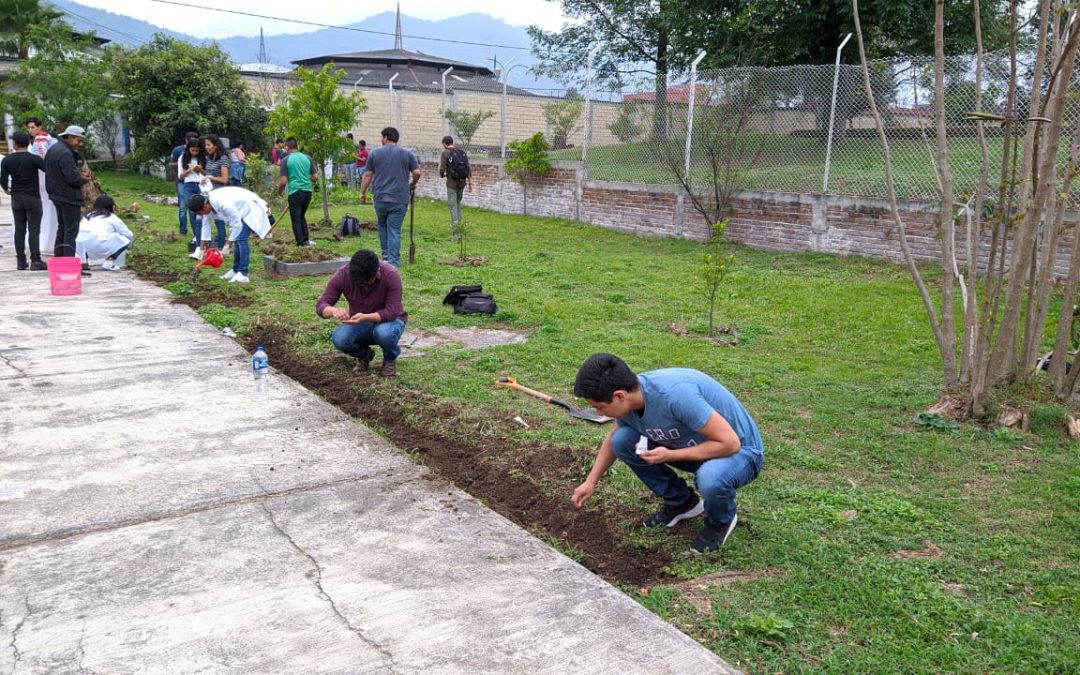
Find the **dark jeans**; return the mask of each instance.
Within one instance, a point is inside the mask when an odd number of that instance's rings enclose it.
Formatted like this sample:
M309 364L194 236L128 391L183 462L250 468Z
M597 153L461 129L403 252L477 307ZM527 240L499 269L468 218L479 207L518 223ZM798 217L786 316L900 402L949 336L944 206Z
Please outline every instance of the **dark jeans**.
M186 236L188 229L188 224L190 223L193 238L198 239L198 230L199 216L188 209L187 204L190 197L200 193L199 184L192 182L181 182L177 184L179 229L180 236Z
M18 193L11 193L11 206L15 228L15 248L18 262L22 263L26 262L25 245L28 232L31 261L40 261L40 226L43 212L40 198L38 194L29 195Z
M371 345L378 345L383 352L383 363L394 363L400 354L399 342L404 329L405 325L399 318L392 321L382 322L367 321L357 324L340 324L334 331L332 335L332 344L339 350L351 356L364 359Z
M626 464L645 485L668 505L677 506L686 502L692 493L685 480L672 469L677 469L693 474L699 492L705 503L705 510L709 519L717 524L730 522L736 514L736 490L748 484L756 478L763 466L763 454L758 450L745 447L732 456L701 461L685 461L649 464L636 454L635 448L640 436L638 432L628 427L621 427L616 429L611 438L611 446L617 457ZM650 441L649 448L660 447Z
M57 214L58 223L54 251L54 256L76 257L76 240L78 235L81 216L81 206L53 201Z
M249 271L250 250L249 237L252 231L245 223L233 243L233 255L234 263L231 271L247 275Z
M409 205L375 201L374 208L377 218L377 227L381 250L381 255L384 260L396 268L400 267L400 258L402 226Z
M302 245L309 241L309 234L308 225L306 219L306 213L312 197L312 192L299 190L288 195L288 204L293 233L297 244Z

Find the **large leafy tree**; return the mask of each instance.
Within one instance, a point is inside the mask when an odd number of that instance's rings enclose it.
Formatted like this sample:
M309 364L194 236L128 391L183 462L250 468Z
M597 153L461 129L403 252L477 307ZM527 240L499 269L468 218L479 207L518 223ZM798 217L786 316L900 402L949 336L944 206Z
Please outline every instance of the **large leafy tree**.
M114 80L118 93L122 96L120 105L136 142L132 155L136 163L163 161L187 130L218 134L234 139L243 139L256 146L260 144L267 114L258 106L225 52L215 45L198 46L157 34L150 42L133 50L121 52L114 60Z
M50 5L41 3L40 0L1 0L0 5L0 53L16 56L21 59L28 58L30 47L36 47L37 39L47 36L48 32L35 31L35 29L47 28L57 23L64 14Z
M529 26L528 31L533 44L533 51L540 61L534 70L569 84L576 84L590 52L597 46L601 47L593 62L594 78L603 85L618 88L645 75L652 79L656 96L654 132L657 137L664 136L664 107L669 69L686 65L686 54L671 52L669 34L674 21L672 17L686 0L556 0L561 4L563 15L570 21L557 31L546 31L536 26Z
M676 22L668 29L672 48L677 53L695 53L703 48L709 52L707 64L717 66L732 65L731 55L751 54L755 65L825 64L833 62L838 45L845 35L855 31L851 0L815 0L811 2L793 2L789 0L695 0L686 2L673 17ZM867 58L933 54L933 32L926 29L935 22L935 3L904 0L876 0L860 6ZM944 10L943 30L951 53L972 53L975 48L975 24L972 0L950 1ZM1009 6L1008 0L985 0L980 3L983 46L987 49L1004 48L1008 37L1008 25L1005 19ZM857 51L849 47L842 56L845 63L858 63Z
M17 84L3 91L3 105L20 120L28 116L39 116L48 128L76 124L86 127L101 123L115 115L117 104L112 92L110 60L117 50L101 51L91 36L76 35L65 24L57 23L34 26L29 29L29 38L35 46L33 53L18 61L9 79Z
M301 83L287 92L285 103L270 113L269 129L284 130L285 134L296 138L301 149L310 155L319 170L320 178L324 221L329 221L328 196L330 182L324 174L326 162L352 150L351 142L344 136L356 124L358 116L367 111L367 100L357 92L343 92L338 85L346 71L333 69L333 64L327 64L318 72L300 67L295 72Z

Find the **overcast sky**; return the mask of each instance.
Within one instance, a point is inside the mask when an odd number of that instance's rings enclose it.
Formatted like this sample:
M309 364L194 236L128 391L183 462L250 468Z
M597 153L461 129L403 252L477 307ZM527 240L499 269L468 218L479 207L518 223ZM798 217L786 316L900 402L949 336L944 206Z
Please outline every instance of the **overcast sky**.
M276 21L209 9L212 5L219 9L335 25L349 24L386 11L394 11L398 3L394 0L364 0L355 3L325 0L308 0L304 3L293 0L175 0L179 3L208 8L198 9L152 0L75 0L81 4L144 20L155 25L198 37L220 39L236 35L257 36L261 26L266 35L309 32L319 29L315 26ZM535 24L553 31L561 26L560 2L547 0L512 0L506 3L486 0L404 0L400 3L403 16L435 20L476 12L487 14L513 25L524 26ZM461 36L466 40L483 36ZM410 33L406 24L402 32Z

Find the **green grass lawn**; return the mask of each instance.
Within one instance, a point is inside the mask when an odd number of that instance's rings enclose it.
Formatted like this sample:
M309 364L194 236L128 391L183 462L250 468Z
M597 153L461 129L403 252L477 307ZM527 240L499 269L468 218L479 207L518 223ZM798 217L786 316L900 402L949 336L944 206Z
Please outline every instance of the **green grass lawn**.
M395 391L407 416L411 390L476 423L470 434L492 429L515 442L506 452L541 443L568 445L590 456L607 427L570 422L557 408L492 385L498 375L513 375L526 385L568 400L580 361L597 350L617 353L638 371L678 365L710 372L740 397L762 427L767 463L759 479L740 493L740 526L720 555L703 558L677 557L664 584L624 590L736 666L751 672L1079 672L1080 660L1080 450L1064 433L1065 409L1053 403L1032 403L1028 432L964 424L955 432L925 429L911 420L937 399L941 368L933 338L909 276L901 267L860 258L768 253L731 245L736 260L721 292L721 324L739 328L740 346L723 348L701 337L708 309L698 281L699 244L685 241L637 238L580 223L467 209L469 255L490 258L482 267L455 267L445 203L420 199L416 211L417 263L402 266L410 330L473 325L529 330L527 343L469 352L448 349L401 362ZM209 270L192 286L182 243L166 236L176 229L175 208L142 203L150 225L139 225L130 265L178 294L227 293L252 300L245 308L212 303L197 310L211 323L245 334L254 324L274 323L288 330L299 352L329 355L331 323L317 319L312 306L326 277L281 281L264 278L255 252L251 284L226 286ZM646 512L651 506L629 471L617 466L588 508ZM497 317L456 316L440 302L452 284L482 283L500 304ZM125 205L146 191L172 195L172 184L135 176L103 173L100 182ZM622 547L685 547L685 540L671 533L642 533L625 521ZM347 255L360 246L378 249L374 233L337 244L323 228L312 236ZM335 224L346 211L373 221L372 208L350 202L331 207ZM526 431L494 411L525 415L535 423ZM567 485L575 485L586 473L582 466L567 466ZM690 336L678 336L668 325L685 325ZM716 573L743 573L699 584Z
M819 139L778 135L748 136L740 149L747 151L760 147L760 158L739 183L743 189L815 193L822 192L826 150L825 143ZM869 138L849 138L833 147L829 187L829 193L873 197L886 197L883 155L877 140ZM588 150L589 179L650 184L671 184L670 172L654 159L652 150L646 143L633 143L622 145L594 146ZM890 144L897 193L900 198L937 200L937 185L935 176L936 148L933 139L891 139ZM949 156L958 194L970 192L977 183L981 165L981 153L977 139L966 137L949 138ZM1002 138L992 136L988 141L991 171L990 185L996 184L1002 149ZM704 161L695 155L691 159L692 179L696 185L708 185L712 179L706 174ZM555 159L580 160L580 147L552 152ZM675 156L682 157L681 144Z

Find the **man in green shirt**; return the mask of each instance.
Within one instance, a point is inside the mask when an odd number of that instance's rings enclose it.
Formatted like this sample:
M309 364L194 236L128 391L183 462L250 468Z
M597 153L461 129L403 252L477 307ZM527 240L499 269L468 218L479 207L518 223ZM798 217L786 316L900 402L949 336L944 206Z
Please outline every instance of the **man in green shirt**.
M280 161L280 173L275 194L280 196L287 191L290 219L297 246L312 246L306 219L306 213L312 198L313 183L317 175L315 166L307 155L299 151L296 138L290 136L285 143L287 154Z

